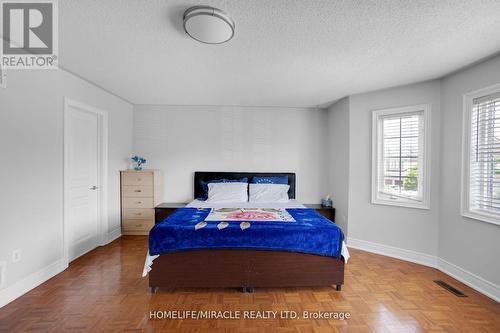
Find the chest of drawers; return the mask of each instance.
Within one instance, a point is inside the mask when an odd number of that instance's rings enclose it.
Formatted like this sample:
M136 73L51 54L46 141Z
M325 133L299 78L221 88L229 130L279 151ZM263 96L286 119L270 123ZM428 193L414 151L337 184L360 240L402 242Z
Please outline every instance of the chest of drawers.
M121 171L121 210L122 234L127 235L147 235L154 224L154 207L162 202L162 180L160 170L145 170L137 171L131 170Z

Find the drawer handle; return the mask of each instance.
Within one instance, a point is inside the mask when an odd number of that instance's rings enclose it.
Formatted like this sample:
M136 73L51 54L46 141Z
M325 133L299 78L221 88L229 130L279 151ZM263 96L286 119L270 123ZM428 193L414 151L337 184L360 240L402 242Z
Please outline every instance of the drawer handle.
M143 225L141 224L136 224L136 227L141 227Z
M142 178L139 178L136 180L141 181L142 181Z
M134 215L138 215L139 216L143 214L141 213L137 213Z
M138 193L142 192L142 190L135 190L135 192L139 192Z
M142 204L142 202L140 201L135 202L138 204Z

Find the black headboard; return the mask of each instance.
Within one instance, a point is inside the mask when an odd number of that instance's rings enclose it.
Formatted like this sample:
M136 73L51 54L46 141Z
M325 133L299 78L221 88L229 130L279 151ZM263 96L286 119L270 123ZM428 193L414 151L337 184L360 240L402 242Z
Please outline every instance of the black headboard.
M248 177L249 182L252 182L252 178L255 176L267 177L280 176L288 176L288 180L290 187L288 194L290 199L295 199L296 177L296 173L272 173L250 172L206 172L196 171L194 174L194 198L198 198L204 195L201 181L205 181L220 179L240 179L244 177Z

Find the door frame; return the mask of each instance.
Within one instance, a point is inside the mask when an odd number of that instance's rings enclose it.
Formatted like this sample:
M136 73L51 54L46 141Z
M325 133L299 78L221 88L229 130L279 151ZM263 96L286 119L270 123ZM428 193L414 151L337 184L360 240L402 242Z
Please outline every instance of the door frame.
M70 229L68 213L69 192L68 188L69 184L69 167L68 154L69 148L68 144L70 135L68 114L72 107L97 115L98 119L98 184L95 185L99 187L98 196L98 217L99 221L98 226L98 245L105 245L108 240L107 233L108 223L108 164L108 112L95 107L69 98L64 96L63 119L63 143L64 147L63 154L63 227L63 259L67 268L69 264L69 249L70 243L69 241Z

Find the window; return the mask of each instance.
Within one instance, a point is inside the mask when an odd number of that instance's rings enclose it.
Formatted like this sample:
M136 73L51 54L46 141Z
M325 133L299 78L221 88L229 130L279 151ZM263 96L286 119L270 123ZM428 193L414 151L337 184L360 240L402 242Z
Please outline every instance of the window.
M417 208L428 209L430 188L429 181L429 154L430 150L429 143L429 118L430 108L428 104L407 107L374 111L373 115L372 180L372 203Z
M500 85L464 95L464 133L462 194L462 215L492 223L500 224Z

